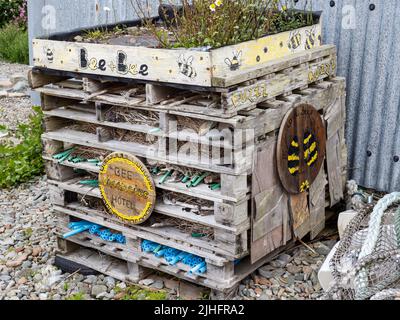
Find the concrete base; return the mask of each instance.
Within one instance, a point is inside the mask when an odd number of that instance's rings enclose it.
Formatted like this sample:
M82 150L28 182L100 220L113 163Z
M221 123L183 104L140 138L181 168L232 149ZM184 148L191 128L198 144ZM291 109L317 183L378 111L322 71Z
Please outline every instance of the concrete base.
M329 288L333 285L334 279L331 272L330 267L329 269L330 262L334 255L340 243L341 242L338 242L331 251L324 262L320 269L318 273L318 278L321 286L325 292L329 290Z
M324 291L327 291L332 285L334 280L331 271L329 267L331 259L332 259L340 243L339 241L331 251L324 262L319 271L318 277L320 284ZM339 236L341 240L345 230L347 226L350 222L357 214L357 212L353 210L349 210L339 214L338 223Z
M347 226L350 222L357 214L357 212L353 210L348 210L350 211L346 211L339 214L338 222L338 226L339 236L341 240L342 238L345 230Z

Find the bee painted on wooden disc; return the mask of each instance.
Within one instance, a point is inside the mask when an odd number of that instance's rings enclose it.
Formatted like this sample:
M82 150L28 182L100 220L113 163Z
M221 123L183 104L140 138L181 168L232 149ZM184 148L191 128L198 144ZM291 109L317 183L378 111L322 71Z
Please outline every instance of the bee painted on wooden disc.
M315 180L323 164L325 156L326 138L326 133L324 123L320 114L313 106L306 104L302 104L288 112L283 122L279 133L277 162L279 175L284 188L291 194L296 194L306 192Z

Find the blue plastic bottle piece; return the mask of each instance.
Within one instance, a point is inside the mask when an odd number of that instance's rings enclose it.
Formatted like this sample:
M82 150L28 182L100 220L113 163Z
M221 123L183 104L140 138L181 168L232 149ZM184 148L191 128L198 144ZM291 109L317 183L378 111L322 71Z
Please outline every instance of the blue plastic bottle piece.
M189 274L193 274L197 272L202 268L206 267L206 263L205 262L201 262L203 263L200 263L193 267L189 272Z
M77 228L63 235L64 240L65 239L75 235L83 232L87 230L92 226L88 225L87 226L83 226L79 228Z
M108 238L107 240L110 242L114 242L116 239L116 235L115 234L111 234Z
M167 249L165 248L163 248L154 255L159 258L163 257L166 252Z
M121 234L116 234L116 236L115 241L121 244L125 244L126 243L126 239L125 236L124 236Z
M100 228L100 226L98 225L94 225L89 229L89 233L93 235L97 234L97 233Z

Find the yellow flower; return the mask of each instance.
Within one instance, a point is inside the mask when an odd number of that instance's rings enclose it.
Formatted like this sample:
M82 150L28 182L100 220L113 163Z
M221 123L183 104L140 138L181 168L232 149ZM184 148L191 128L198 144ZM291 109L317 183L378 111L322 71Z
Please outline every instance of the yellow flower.
M210 10L213 12L217 11L216 10L216 6L214 3L210 5Z
M283 11L287 11L287 6L285 5L283 5L282 8Z
M221 1L223 0L216 0L215 3L215 5L219 7L220 6L221 6L223 2Z

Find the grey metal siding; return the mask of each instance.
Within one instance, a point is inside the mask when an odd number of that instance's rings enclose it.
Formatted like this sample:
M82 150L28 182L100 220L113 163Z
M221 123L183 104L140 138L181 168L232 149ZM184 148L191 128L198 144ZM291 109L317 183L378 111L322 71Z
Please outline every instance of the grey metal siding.
M333 8L329 0L313 0L313 10L324 10L324 42L336 44L338 49L338 74L347 78L347 125L346 134L349 153L349 177L354 179L362 186L383 191L391 191L400 190L400 139L400 132L397 124L400 119L399 105L400 99L400 10L399 0L335 0ZM342 24L348 20L348 8L354 8L354 18L355 28L347 29ZM299 8L303 7L306 0L301 0L297 3Z

